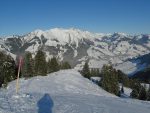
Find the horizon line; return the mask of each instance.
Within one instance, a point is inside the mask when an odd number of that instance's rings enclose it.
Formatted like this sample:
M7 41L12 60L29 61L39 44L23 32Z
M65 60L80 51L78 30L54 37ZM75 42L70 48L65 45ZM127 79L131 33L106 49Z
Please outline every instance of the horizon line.
M44 29L38 28L31 31L27 31L23 33L19 33L9 34L0 34L0 38L4 38L14 36L23 36L32 32L34 32L40 30L44 32L48 31L49 30L56 29L69 30L74 29L75 30L79 30L85 32L89 32L95 34L104 34L105 35L110 34L111 35L116 33L125 34L130 36L141 35L150 35L150 33L135 33L121 32L113 31L115 32L99 32L91 30L83 29L84 28L70 27L52 27L54 28Z

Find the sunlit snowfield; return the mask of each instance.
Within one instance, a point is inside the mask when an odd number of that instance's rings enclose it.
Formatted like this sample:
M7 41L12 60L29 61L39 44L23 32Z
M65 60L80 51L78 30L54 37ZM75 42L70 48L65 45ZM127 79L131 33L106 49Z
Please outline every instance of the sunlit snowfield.
M58 72L50 74L47 76L42 76L34 77L30 79L20 79L20 87L18 95L16 95L15 89L16 81L13 81L9 84L7 89L1 89L0 92L0 113L148 113L150 109L150 102L143 101L131 99L125 99L117 97L109 93L108 93L87 79L82 77L77 71L73 70L63 70Z

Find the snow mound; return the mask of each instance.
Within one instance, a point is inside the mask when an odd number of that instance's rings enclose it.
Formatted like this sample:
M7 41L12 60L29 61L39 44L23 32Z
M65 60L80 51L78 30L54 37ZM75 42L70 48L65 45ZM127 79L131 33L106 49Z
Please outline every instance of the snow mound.
M34 77L30 79L20 79L20 90L18 90L22 93L39 93L43 94L48 93L54 95L62 95L71 93L80 94L84 94L88 95L89 94L101 96L112 97L117 97L107 92L87 79L81 76L80 73L74 70L63 70L61 71L50 74L47 75L49 76L40 76ZM16 81L13 81L13 82L9 84L8 89L9 90L11 91L12 89L16 90L14 88Z
M105 91L87 79L82 77L79 72L78 72L74 70L64 70L50 74L47 75L49 76L39 76L28 79L20 79L20 84L19 93L15 95L15 87L16 81L12 81L8 86L7 89L0 89L0 113L148 113L150 108L150 103L148 102L141 101L137 100L125 99L121 99Z

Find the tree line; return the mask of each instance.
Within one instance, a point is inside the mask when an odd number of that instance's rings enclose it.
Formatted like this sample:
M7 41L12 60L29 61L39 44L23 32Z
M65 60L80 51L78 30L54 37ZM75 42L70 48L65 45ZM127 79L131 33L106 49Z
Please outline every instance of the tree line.
M45 76L49 73L55 72L60 70L61 69L70 69L71 67L71 65L67 62L59 62L57 58L55 57L54 57L50 59L46 60L46 55L43 51L39 50L38 50L34 58L30 52L25 52L25 54L23 56L23 61L20 74L21 76L27 78L39 75L44 76ZM18 57L14 60L11 56L6 54L4 51L0 51L0 83L0 87L3 86L7 86L7 83L15 79L16 79L17 75L18 65L19 59Z
M11 56L6 54L5 52L1 51L0 52L0 87L3 87L1 86L5 87L9 81L11 81L15 79L16 79L17 72L17 68L16 64L14 60Z
M130 95L132 98L143 100L147 100L150 101L150 87L147 89L145 85L144 86L140 84L142 83L137 79L134 79L133 81L132 79L132 88L131 86L132 90L132 91Z
M136 79L132 79L130 78L125 74L121 71L120 70L116 70L112 65L108 64L109 65L103 65L102 69L97 74L97 76L101 77L101 81L99 81L98 85L100 86L107 91L118 96L121 96L121 93L124 93L124 86L127 87L131 88L132 90L131 94L130 95L131 98L134 98L142 100L150 100L150 87L147 91L145 87L141 85L140 81ZM96 75L92 75L91 70L89 68L88 62L86 62L81 72L82 75L87 78L90 79L90 77L94 76ZM121 89L119 85L119 84L121 84ZM96 70L95 71L96 73Z
M89 62L85 62L83 69L82 68L81 74L85 77L89 79L92 77L96 77L101 76L100 73L99 69L93 69L95 68L90 69L88 63Z

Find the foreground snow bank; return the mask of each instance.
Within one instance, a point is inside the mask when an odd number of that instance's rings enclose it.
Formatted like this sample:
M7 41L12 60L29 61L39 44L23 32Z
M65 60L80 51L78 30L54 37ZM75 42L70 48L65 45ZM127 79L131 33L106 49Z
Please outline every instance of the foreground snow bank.
M0 113L148 113L150 108L150 103L137 100L126 99L121 99L105 91L87 79L82 77L79 73L74 70L63 70L55 73L49 74L47 75L49 76L40 76L25 80L26 79L20 79L20 87L18 95L15 94L15 82L17 81L14 81L9 84L7 89L1 89L0 92Z
M25 80L23 79L20 80L20 88L19 92L22 93L39 93L43 94L48 93L54 95L63 95L71 93L72 94L87 94L85 95L89 94L101 96L114 97L116 97L115 96L107 92L87 79L81 76L80 73L74 70L64 70L50 74L47 75L49 76L40 76L34 77L30 79ZM15 87L16 81L14 81L10 83L8 87L8 91L10 91L10 93L15 92L14 85Z

